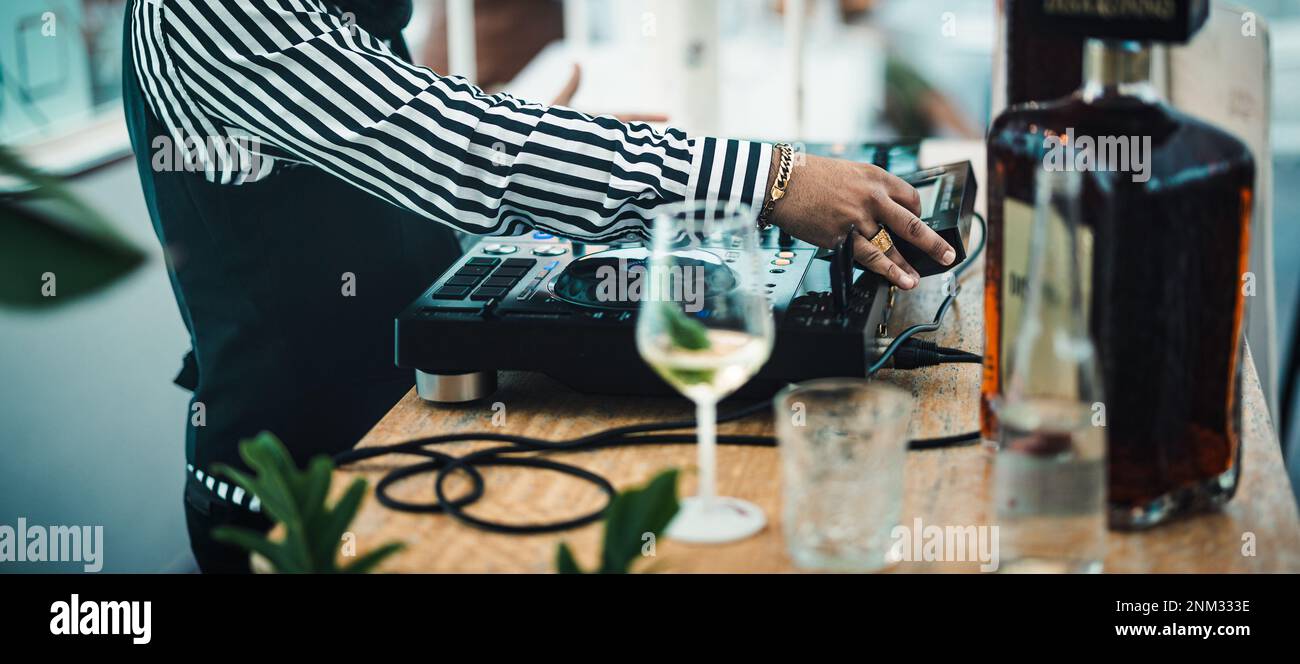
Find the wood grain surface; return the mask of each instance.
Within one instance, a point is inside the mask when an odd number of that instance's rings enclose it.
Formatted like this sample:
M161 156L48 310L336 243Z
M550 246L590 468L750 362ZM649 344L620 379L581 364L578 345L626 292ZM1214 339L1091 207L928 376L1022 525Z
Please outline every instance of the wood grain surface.
M1236 498L1220 511L1188 518L1142 533L1110 533L1105 567L1108 572L1300 572L1300 521L1252 361L1246 362L1243 478ZM691 417L690 404L682 400L581 396L540 375L504 373L500 390L486 402L456 406L427 404L409 392L358 445L388 445L419 437L452 432L505 432L553 440L572 438L617 425ZM601 531L599 523L560 534L525 536L493 534L470 528L444 515L421 515L390 511L368 497L352 529L360 552L394 539L409 545L381 568L391 572L552 572L557 542L568 541L585 567L595 565ZM782 534L780 467L777 449L722 446L718 455L720 493L753 501L767 513L768 527L751 539L726 545L692 546L660 538L654 557L637 564L640 570L690 572L796 572L787 554ZM961 526L990 524L987 502L991 459L979 445L907 454L903 522ZM486 494L468 513L511 523L534 523L579 515L603 504L601 491L576 479L537 469L485 468ZM976 430L980 365L967 363L907 372L882 372L881 377L911 391L916 398L911 437L936 436ZM640 484L665 467L683 468L682 495L695 491L693 445L628 447L551 456L604 475L620 488ZM965 278L959 298L935 339L944 345L980 352L982 348L981 268L977 265ZM914 293L900 294L891 332L932 316L944 293L942 278L930 278ZM359 472L375 483L385 470L418 461L418 457L393 455L337 471L335 492ZM432 499L431 477L423 476L395 484L392 495L414 502ZM773 434L771 414L720 426L720 433ZM902 563L892 571L973 571L974 564ZM444 448L459 455L484 443L458 443ZM466 489L469 482L453 479L447 482L453 496ZM1254 539L1254 555L1243 555L1243 538ZM590 371L608 371L612 368L592 365Z

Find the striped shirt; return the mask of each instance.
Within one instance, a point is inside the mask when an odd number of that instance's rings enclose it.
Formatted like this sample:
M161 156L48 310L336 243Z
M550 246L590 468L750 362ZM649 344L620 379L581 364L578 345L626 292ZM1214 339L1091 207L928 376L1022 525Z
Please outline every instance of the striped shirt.
M607 116L593 117L565 107L527 102L506 94L488 94L456 76L443 76L395 57L387 44L331 10L320 0L134 0L130 39L133 64L151 111L168 128L174 151L209 181L234 186L270 178L278 169L311 165L404 209L477 235L515 235L534 228L577 239L607 240L629 233L644 236L654 207L686 200L748 205L756 216L764 197L772 147L765 143L689 136L674 127L660 133L644 123L624 123Z

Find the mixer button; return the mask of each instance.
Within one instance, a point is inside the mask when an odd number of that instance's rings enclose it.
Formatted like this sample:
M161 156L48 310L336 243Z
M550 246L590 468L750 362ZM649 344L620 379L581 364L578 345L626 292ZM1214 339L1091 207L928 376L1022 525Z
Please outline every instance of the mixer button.
M498 276L494 276L487 279L483 284L484 287L500 288L504 288L508 289L518 281L518 277Z
M501 262L502 259L490 257L472 257L466 263L466 265L471 265L492 267Z
M793 262L789 259L785 258L777 258L770 262L777 266L786 266L791 264Z
M564 246L556 245L549 245L546 246L534 248L532 253L539 256L558 256L564 254L567 250Z
M497 269L493 274L494 277L501 277L520 278L528 272L528 268L522 267L510 267L504 266Z
M486 253L501 255L512 254L518 251L518 247L513 245L505 244L491 244L484 247L483 250Z
M464 276L454 276L447 280L445 285L450 286L464 286L471 287L477 284L482 277L480 276L462 275Z
M778 251L775 255L779 258L792 259L795 257L795 252L787 250L782 251Z
M484 286L475 291L471 297L472 300L487 300L504 296L509 289L503 288L497 288Z
M436 299L442 299L457 300L462 299L469 293L470 288L466 286L445 286L434 293L433 296Z
M487 274L492 269L485 266L467 265L460 268L455 274L455 276L482 276Z
M521 258L511 258L504 261L502 265L503 268L519 267L530 268L534 266L537 262L537 259Z

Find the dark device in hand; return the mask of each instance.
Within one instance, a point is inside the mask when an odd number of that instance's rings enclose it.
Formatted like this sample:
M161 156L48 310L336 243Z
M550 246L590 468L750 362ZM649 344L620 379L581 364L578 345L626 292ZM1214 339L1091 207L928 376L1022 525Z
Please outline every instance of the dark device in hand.
M930 257L921 249L908 243L896 234L892 235L895 245L901 254L922 277L943 273L966 259L965 242L969 234L977 186L970 161L965 161L919 171L901 177L920 192L922 205L921 219L956 251L956 257L951 265L942 265Z

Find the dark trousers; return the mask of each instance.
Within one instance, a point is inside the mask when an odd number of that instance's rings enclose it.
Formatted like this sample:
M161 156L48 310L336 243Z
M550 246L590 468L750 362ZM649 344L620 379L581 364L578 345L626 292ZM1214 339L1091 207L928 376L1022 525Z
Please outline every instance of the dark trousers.
M265 516L220 499L190 477L185 490L184 505L187 526L192 551L201 572L207 574L247 574L251 572L248 551L219 542L211 536L212 530L220 526L236 526L263 532L269 531L273 523Z
M182 319L190 331L193 350L178 384L194 392L193 403L205 404L206 424L187 427L186 462L209 473L220 463L244 469L238 442L266 430L278 435L301 468L315 455L336 453L353 445L412 385L411 371L394 367L392 319L456 260L461 250L451 229L407 211L315 167L279 167L262 181L235 186L206 181L201 172L154 169L155 140L171 132L150 110L136 75L130 30L133 12L126 12L122 69L124 108L145 199L159 241L180 259L166 262ZM187 488L185 508L193 552L203 572L248 572L248 553L213 541L210 530L225 523L266 531L269 519L225 501L205 487ZM348 296L342 290L344 274L356 279L360 295ZM405 49L398 37L393 44L403 54Z

